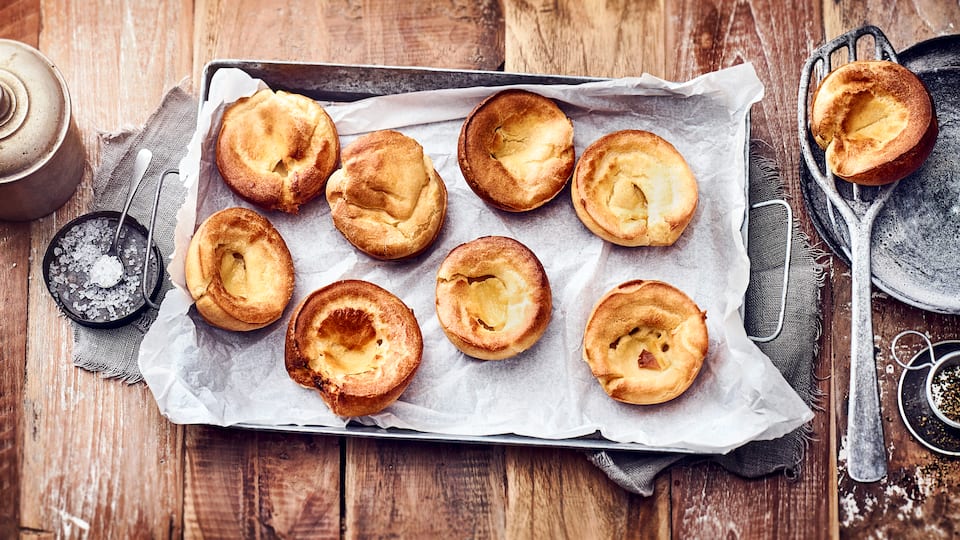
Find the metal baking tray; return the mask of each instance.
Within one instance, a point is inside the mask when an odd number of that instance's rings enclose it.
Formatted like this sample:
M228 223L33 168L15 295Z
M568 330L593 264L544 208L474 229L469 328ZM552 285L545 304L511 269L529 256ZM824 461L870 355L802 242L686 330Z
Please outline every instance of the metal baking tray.
M302 94L321 102L349 102L377 96L409 92L482 86L493 87L527 84L555 84L572 85L604 80L600 78L416 67L403 67L227 59L210 61L203 70L200 97L200 106L207 100L211 81L216 71L227 68L241 69L253 78L262 80L271 87ZM695 453L688 449L668 447L654 447L637 443L622 443L609 440L597 434L565 439L548 439L510 434L480 435L475 436L426 432L371 426L352 421L343 427L288 425L273 425L242 423L232 426L262 431L302 433L382 439L564 448L586 450L600 450ZM749 136L744 147L745 162L746 195L749 202ZM748 203L741 228L746 246L750 207ZM746 121L749 134L750 118L748 113Z

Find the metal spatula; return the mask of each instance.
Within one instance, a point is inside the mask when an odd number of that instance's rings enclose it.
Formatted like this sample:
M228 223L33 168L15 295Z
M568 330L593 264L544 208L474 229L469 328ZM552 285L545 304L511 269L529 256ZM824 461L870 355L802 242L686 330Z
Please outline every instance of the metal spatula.
M850 386L847 422L847 470L850 477L857 482L874 482L885 476L887 467L874 352L871 304L871 237L874 220L899 182L877 187L866 187L836 179L829 167L821 167L814 154L809 133L809 103L811 92L823 77L832 70L832 54L846 49L848 62L857 60L857 42L866 36L872 36L874 43L874 58L897 62L896 53L882 32L874 26L867 26L846 33L816 49L804 65L799 88L798 126L802 155L813 178L826 195L830 205L829 215L835 230L845 224L849 235L851 270L851 327ZM844 224L837 223L833 209L839 212Z

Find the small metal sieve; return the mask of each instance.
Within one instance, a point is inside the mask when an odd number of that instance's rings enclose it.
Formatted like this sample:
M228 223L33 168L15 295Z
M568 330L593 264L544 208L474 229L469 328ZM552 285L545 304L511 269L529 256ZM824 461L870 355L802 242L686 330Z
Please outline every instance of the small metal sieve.
M43 262L43 275L48 290L60 309L66 316L82 325L97 328L115 328L133 321L148 308L147 300L153 298L159 291L163 272L158 263L162 258L158 247L150 242L150 265L146 261L148 229L128 215L119 229L118 254L123 261L123 275L115 286L107 288L98 286L91 277L94 264L110 247L122 215L118 211L98 211L83 215L71 221L58 231L47 248Z
M149 228L142 225L131 216L115 211L99 211L86 214L71 221L58 231L49 244L43 260L43 277L49 292L60 309L66 316L82 325L97 328L116 328L134 321L149 308L159 308L154 301L160 290L163 277L162 254L152 238L163 180L169 174L177 174L177 170L167 170L161 176L157 185ZM117 283L108 287L102 287L92 275L96 263L116 242L116 254L122 262L123 274Z
M903 369L911 370L929 369L925 382L925 397L930 409L940 421L952 428L960 430L960 419L951 416L942 408L948 400L960 400L960 392L956 392L960 387L960 382L955 386L947 388L950 394L943 394L944 389L938 383L938 379L948 369L960 369L960 350L955 350L938 357L935 353L933 345L925 335L916 331L908 330L897 335L892 342L891 351L894 359ZM895 348L900 338L909 334L918 335L922 337L927 344L927 351L929 351L929 361L905 363L897 356Z

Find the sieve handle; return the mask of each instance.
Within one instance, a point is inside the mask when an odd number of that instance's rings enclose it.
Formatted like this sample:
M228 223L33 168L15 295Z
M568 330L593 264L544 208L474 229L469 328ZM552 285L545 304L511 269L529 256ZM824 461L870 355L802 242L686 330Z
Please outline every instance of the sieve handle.
M871 280L870 237L872 220L861 227L851 231L851 269L852 275L850 385L847 425L848 461L847 466L849 477L858 482L876 482L886 475L886 456L874 352L871 304Z
M147 279L153 244L153 238L161 192L162 187L165 179L168 174L174 174L179 175L179 171L175 169L168 169L161 174L158 182L154 199L148 231L146 254L141 272L141 294L147 305L154 309L159 309L159 305L151 300L149 292L147 288ZM162 273L161 261L157 261L158 268L158 272Z

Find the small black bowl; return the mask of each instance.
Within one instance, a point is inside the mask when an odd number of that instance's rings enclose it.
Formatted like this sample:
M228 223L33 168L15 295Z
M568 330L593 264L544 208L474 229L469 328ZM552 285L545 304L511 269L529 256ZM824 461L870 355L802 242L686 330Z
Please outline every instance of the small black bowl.
M98 211L83 215L69 222L57 232L48 246L43 261L43 276L48 290L62 312L71 319L84 326L96 328L116 328L136 320L149 306L143 296L140 275L142 271L148 235L148 229L128 215L124 220L117 251L124 264L124 276L117 285L106 289L90 283L89 268L99 255L106 252L114 234L121 214L115 211ZM159 293L164 272L161 263L162 255L155 243L151 243L152 253L145 277L149 296L152 302Z

